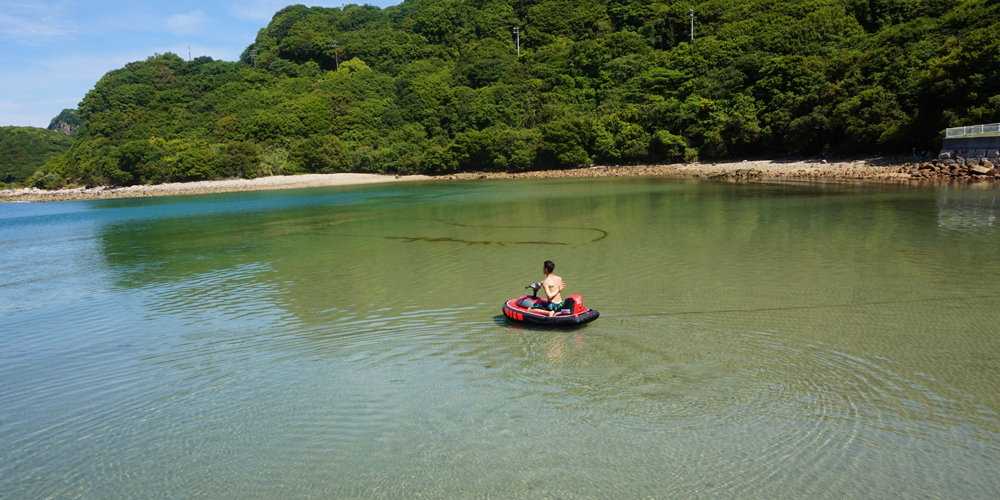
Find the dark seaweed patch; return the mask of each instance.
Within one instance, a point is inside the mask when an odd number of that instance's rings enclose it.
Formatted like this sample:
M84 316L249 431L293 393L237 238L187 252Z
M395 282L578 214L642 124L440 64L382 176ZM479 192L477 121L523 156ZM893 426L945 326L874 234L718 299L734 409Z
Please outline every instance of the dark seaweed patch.
M486 228L509 229L557 229L578 230L593 231L601 233L600 236L590 241L589 243L597 242L607 237L609 233L606 231L598 228L580 227L546 226L515 226L493 225L471 225L454 222L439 220L441 222L445 224L462 227Z
M494 245L502 246L511 245L570 245L567 243L559 242L537 241L489 241L485 240L479 241L465 240L447 237L396 237L390 236L385 239L403 240L407 242L415 242L419 241L430 242L439 242L460 243L468 245L485 245L483 246Z

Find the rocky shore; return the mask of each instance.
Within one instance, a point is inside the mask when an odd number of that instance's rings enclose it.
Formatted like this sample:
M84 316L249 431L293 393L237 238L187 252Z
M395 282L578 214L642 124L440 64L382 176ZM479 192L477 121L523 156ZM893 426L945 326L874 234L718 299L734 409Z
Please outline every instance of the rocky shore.
M736 162L668 164L664 165L593 166L573 169L511 173L493 172L468 172L437 176L400 176L369 174L317 174L266 177L250 180L242 179L118 187L79 188L49 191L32 188L0 191L0 201L47 201L168 196L348 185L423 180L569 178L652 176L713 179L727 181L747 181L770 182L801 181L920 183L985 183L1000 185L1000 168L989 159L954 159L918 161L905 157L879 157L839 161L815 160L744 160Z
M910 165L905 159L888 157L839 161L815 160L745 160L737 162L691 163L661 165L595 166L574 169L512 173L459 173L447 177L458 179L495 179L648 176L682 177L727 180L748 180L777 182L793 180L876 181L903 182L911 180Z
M960 158L958 159L946 159L912 164L908 164L910 177L916 179L941 181L956 180L983 180L1000 181L1000 166L996 165L997 158Z

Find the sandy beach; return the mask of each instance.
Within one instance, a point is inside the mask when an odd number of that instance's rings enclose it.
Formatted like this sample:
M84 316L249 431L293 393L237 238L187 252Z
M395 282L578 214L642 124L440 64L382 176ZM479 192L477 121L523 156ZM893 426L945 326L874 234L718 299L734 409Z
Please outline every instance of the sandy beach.
M403 176L351 173L337 173L333 174L311 174L288 176L274 176L251 179L232 179L119 187L97 186L99 187L55 190L43 190L35 188L27 188L11 190L0 190L0 201L56 201L191 195L233 192L290 189L317 187L357 185L366 184L430 180L435 178L421 175Z
M767 182L800 181L873 182L987 182L991 184L1000 181L1000 174L974 176L966 175L950 175L925 160L918 161L905 157L882 157L838 161L816 160L747 160L711 163L684 163L661 165L613 165L513 173L491 172L467 172L436 176L417 175L405 176L347 173L263 177L255 179L234 179L121 187L103 187L68 189L50 191L31 188L0 190L0 201L50 201L171 196L366 184L434 180L509 179L650 176L680 177Z

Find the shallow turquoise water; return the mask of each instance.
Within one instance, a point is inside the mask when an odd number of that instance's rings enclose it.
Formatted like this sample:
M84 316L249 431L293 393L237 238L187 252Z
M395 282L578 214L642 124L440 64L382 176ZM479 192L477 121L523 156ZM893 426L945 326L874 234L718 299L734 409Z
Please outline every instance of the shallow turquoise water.
M316 498L646 498L988 498L1000 496L1000 284L997 192L886 187L722 184L634 178L626 179L430 183L118 201L0 204L0 498ZM579 329L524 328L504 323L499 305L542 277L539 267L546 259L602 318Z

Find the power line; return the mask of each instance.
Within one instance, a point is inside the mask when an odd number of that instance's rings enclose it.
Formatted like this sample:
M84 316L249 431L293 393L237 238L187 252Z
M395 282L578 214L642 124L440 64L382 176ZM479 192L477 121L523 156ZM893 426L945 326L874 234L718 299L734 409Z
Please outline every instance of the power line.
M519 41L520 29L519 27L515 27L514 26L513 31L516 36L517 51L517 55L519 58L520 52L520 46Z
M693 45L694 41L694 13L693 9L688 9L690 10L690 14L691 24L690 23L691 29L691 42Z

